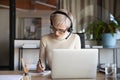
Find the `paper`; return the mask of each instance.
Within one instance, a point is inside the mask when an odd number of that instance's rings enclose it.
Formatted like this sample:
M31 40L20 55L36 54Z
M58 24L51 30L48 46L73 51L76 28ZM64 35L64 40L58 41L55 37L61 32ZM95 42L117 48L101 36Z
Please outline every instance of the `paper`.
M24 77L22 75L0 75L0 80L20 80Z
M103 48L103 46L92 46L92 48Z
M29 65L28 63L27 68L28 66L29 70L36 70L36 64L31 64Z
M27 43L26 43L21 47L26 48L37 48L37 44Z
M32 76L46 76L51 74L51 71L45 71L43 72L38 73L36 72L30 72L28 73Z

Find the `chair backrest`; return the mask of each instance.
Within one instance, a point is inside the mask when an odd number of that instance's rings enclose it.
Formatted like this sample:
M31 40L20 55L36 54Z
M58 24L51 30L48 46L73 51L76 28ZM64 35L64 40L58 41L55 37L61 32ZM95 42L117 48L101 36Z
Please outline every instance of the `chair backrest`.
M84 33L75 33L79 35L81 42L81 48L85 48L85 40Z

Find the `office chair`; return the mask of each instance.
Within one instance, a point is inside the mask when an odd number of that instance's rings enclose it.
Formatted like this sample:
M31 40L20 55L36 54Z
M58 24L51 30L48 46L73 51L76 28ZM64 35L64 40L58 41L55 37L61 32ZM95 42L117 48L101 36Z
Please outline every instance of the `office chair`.
M81 42L81 48L85 48L85 40L84 33L75 33L79 35Z

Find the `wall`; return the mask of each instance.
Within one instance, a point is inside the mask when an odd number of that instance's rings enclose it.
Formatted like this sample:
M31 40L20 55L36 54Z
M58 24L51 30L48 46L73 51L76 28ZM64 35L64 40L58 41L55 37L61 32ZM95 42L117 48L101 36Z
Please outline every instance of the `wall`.
M9 66L9 11L8 10L4 10L0 9L0 66Z
M0 65L8 65L9 61L9 53L8 55L9 51L8 53L9 50L6 48L9 48L9 44L8 40L9 36L8 37L9 32L8 25L9 27L8 11L4 10L0 10L0 32L1 36L0 34L1 39L0 37L0 43L2 46L1 48L0 46L0 50L6 50L4 51L0 51ZM17 19L16 23L17 21L16 26L19 26L18 25L18 18L21 17L40 17L44 18L42 20L42 35L44 35L48 33L49 33L49 25L50 27L48 13L50 14L53 11L48 12L44 11L43 12L37 13L36 14L24 12L24 14L20 12L18 13L17 14ZM39 49L37 50L24 50L24 53L26 54L23 55L26 62L27 58L29 62L30 63L36 64L38 59L39 53ZM100 55L101 60L100 61L101 63L105 63L112 62L113 58L113 50L107 50L102 49ZM23 45L23 43L18 41L18 43L16 43L16 41L15 42L15 58L14 62L15 64L14 66L16 71L18 68L18 47L20 47L22 45ZM118 49L118 54L117 59L119 60L117 60L119 64L118 65L120 68L120 57L118 56L120 56L119 52L120 54L120 49ZM36 41L36 40L34 41L33 39L32 43L37 43L38 45L40 44L39 41L41 40ZM94 42L90 43L92 42L86 42L86 45L91 44L95 45L94 44ZM25 43L29 43L29 41L25 41ZM31 59L32 57L33 61L31 61L28 59ZM120 42L118 42L118 47L120 44ZM20 46L18 46L16 46L16 44L18 45L20 44ZM5 34L4 31L5 32L4 30L6 30L6 32L6 33ZM4 44L6 46L3 46L3 42ZM4 32L4 34L4 36L1 34L3 34ZM16 27L17 30L18 27L17 27ZM2 27L3 26L5 27ZM31 44L31 41L30 42Z
M18 70L19 56L19 47L20 49L23 45L27 44L31 45L30 44L34 45L33 44L37 46L38 48L40 45L40 40L15 40L14 43L15 44L14 47L15 47L14 50L14 57L15 55L14 60L14 66L15 70ZM36 49L23 49L23 58L26 64L30 64L32 69L34 68L35 69L39 56L39 47L38 49L34 48ZM29 45L29 47L30 47L30 46ZM32 64L32 65L31 66L31 64Z
M115 55L114 49L115 50L114 48L109 49L111 48L108 49L106 48L103 49L102 46L96 46L96 42L94 41L90 41L86 40L85 42L86 46L86 48L99 48L100 52L100 63L113 63L113 57L116 56L117 61L118 67L120 67L120 53L119 55L120 51L120 40L117 41L116 50L117 48L117 55Z
M28 67L30 67L30 69L35 70L36 69L36 65L39 57L39 49L23 49L23 57L26 63L32 65ZM99 55L100 59L100 63L113 63L114 52L112 51L115 49L104 49L100 47L102 46L94 46L96 45L94 41L86 41L86 45L92 45L90 44L95 45L91 47L95 48L99 48L100 52L99 54L100 56ZM15 40L15 65L14 66L16 71L18 68L18 55L19 51L18 53L19 46L20 47L24 44L36 44L38 48L40 44L40 40ZM119 48L117 50L117 55L118 67L120 67L120 57L118 56L120 56L119 52L120 54L120 48L119 44L120 46L120 41L117 42ZM88 48L87 46L86 48ZM91 48L90 46L89 48Z
M42 18L41 21L42 30L41 31L42 36L47 34L50 33L50 19L49 21L50 17L49 19L51 13L53 12L51 11L46 11L42 10L44 11L35 11L37 12L31 11L17 11L17 13L16 17L17 15L16 20L16 37L18 37L18 34L20 27L23 27L19 25L19 20L20 22L19 18L28 17L33 17L34 19L34 17L38 18ZM33 50L29 49L24 49L23 52L23 57L26 63L29 64L33 64L30 66L33 70L33 67L35 69L39 56L39 49L31 49ZM38 48L40 44L40 42L39 44L40 40L15 40L15 62L14 60L15 66L14 64L15 70L18 70L18 57L19 53L18 55L19 51L18 53L19 47L20 47L24 44L28 43L29 44L33 43L31 44L37 44Z
M50 25L49 19L50 13L53 11L47 11L49 12L43 11L41 13L41 11L36 13L32 12L27 13L29 12L18 12L17 14L17 18L24 17L42 17L42 29L41 32L42 30L42 35L48 34L50 31L50 27L49 29ZM100 49L100 63L112 63L113 61L113 49ZM24 55L23 55L25 59L26 62L26 59L31 58L33 55L33 61L31 61L29 62L34 64L34 69L37 62L39 54L39 50L35 50L33 49L31 50L25 50L23 51ZM18 48L19 47L15 46L15 57L16 55L15 60L15 67L17 70L18 60L17 62L18 58ZM86 45L96 45L95 42L86 41ZM29 42L28 43L30 42L31 44L31 41L26 41L25 39L25 42L23 41L24 43ZM16 42L18 42L19 41L15 40L15 42L16 44L19 44L17 43ZM120 61L120 58L118 56L118 61ZM32 43L35 42L37 42L33 40ZM119 62L118 66L120 66L120 62ZM38 43L37 43L38 45L40 44ZM20 43L21 43L23 42L19 42ZM119 49L118 52L119 53ZM119 56L119 54L117 55ZM26 63L28 63L27 61Z
M18 32L20 32L21 27L23 27L20 23L19 25L20 19L20 18L24 18L27 17L25 18L29 17L33 18L31 17L36 18L41 18L41 23L42 29L41 27L42 31L41 29L41 35L44 35L50 33L50 18L49 18L51 13L53 12L51 11L44 11L46 10L39 11L35 11L35 12L31 10L32 11L17 11L16 17L17 15L16 20L17 21L16 24L17 22L16 27L16 37L19 38L18 36ZM22 32L21 34L23 34Z

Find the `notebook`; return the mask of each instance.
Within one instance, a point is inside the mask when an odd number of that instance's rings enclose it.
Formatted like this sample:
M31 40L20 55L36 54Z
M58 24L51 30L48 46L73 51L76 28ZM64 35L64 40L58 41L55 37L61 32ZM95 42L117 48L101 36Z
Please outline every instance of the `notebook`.
M53 52L52 63L52 67L51 76L53 79L58 78L73 78L88 79L92 79L96 78L97 69L98 59L98 49L54 49Z
M0 80L22 80L23 76L21 75L0 75Z

